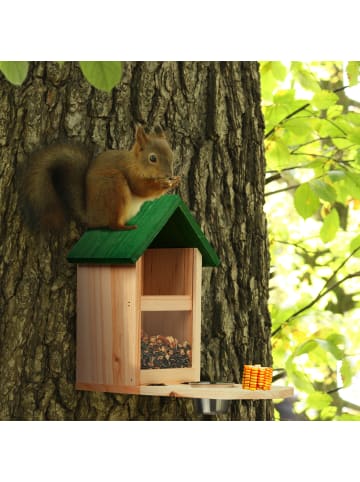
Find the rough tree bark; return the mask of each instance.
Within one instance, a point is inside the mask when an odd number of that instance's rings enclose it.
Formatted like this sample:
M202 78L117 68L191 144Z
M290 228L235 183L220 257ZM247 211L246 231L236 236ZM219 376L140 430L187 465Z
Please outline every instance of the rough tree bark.
M122 82L109 95L90 87L75 63L32 62L26 82L20 87L13 86L0 76L0 290L0 419L6 420L199 420L191 400L81 392L74 389L75 369L75 304L76 286L75 267L66 262L66 253L82 233L73 222L61 236L40 237L29 232L21 217L19 190L20 175L31 151L41 145L62 138L84 142L96 153L109 148L129 148L133 141L135 123L142 123L151 127L159 123L165 128L176 155L175 173L183 176L179 193L190 208L221 259L221 267L203 270L202 373L203 380L240 382L243 363L271 364L270 321L267 306L269 261L265 217L263 212L264 183L263 121L260 107L259 74L256 62L230 63L194 62L137 62L125 64ZM267 420L272 418L272 402L233 401L228 414L217 417L224 420Z

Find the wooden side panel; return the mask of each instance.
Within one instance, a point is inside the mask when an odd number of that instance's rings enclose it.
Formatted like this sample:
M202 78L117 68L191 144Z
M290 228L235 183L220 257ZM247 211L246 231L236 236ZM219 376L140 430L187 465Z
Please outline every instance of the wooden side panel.
M82 381L83 382L112 383L113 378L112 373L112 335L111 304L110 273L108 268L102 270L100 267L78 266L77 275L77 382Z
M77 311L77 384L134 385L139 384L140 356L139 338L140 334L139 300L140 279L136 277L136 272L140 270L138 263L135 267L113 266L78 266Z
M201 345L201 305L202 283L202 255L198 249L194 249L193 272L193 282L192 299L193 303L192 308L193 325L192 344L192 366L194 370L194 378L192 381L200 381Z
M140 267L141 261L139 261L135 267L113 267L112 276L112 287L113 291L112 296L113 301L112 310L112 316L114 321L113 326L113 372L114 376L113 383L116 385L139 385L140 367L140 293L141 271Z

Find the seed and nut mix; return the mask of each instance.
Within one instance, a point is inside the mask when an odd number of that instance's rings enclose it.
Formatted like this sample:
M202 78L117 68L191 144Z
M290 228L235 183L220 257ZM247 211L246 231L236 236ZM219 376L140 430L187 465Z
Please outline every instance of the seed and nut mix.
M161 335L151 336L142 333L141 340L141 369L172 368L185 368L191 366L191 344L187 341L179 343L177 339L171 336L163 336Z

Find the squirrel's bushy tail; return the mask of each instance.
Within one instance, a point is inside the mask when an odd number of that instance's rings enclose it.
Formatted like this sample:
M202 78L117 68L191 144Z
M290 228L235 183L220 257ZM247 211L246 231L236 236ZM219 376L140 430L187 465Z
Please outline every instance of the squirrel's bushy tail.
M60 230L64 225L68 217L72 217L82 222L86 222L86 205L85 192L86 172L88 168L90 157L84 148L76 145L54 144L41 149L33 153L30 159L29 166L23 178L23 202L24 212L27 222L33 229L48 230Z

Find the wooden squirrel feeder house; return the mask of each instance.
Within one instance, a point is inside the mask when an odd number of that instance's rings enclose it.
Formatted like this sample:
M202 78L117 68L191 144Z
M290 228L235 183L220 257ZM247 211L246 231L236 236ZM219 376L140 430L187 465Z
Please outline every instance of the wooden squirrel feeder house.
M292 395L292 389L287 387L277 387L276 396L269 392L242 390L241 386L232 383L230 387L215 389L216 385L196 385L200 380L201 314L201 277L202 267L219 265L218 256L205 236L187 207L177 195L164 195L158 199L144 204L139 212L128 224L137 224L137 229L126 231L113 231L102 229L88 230L68 253L68 261L77 264L77 334L76 388L82 390L162 396L175 396L195 398L236 399L246 398L282 398Z

